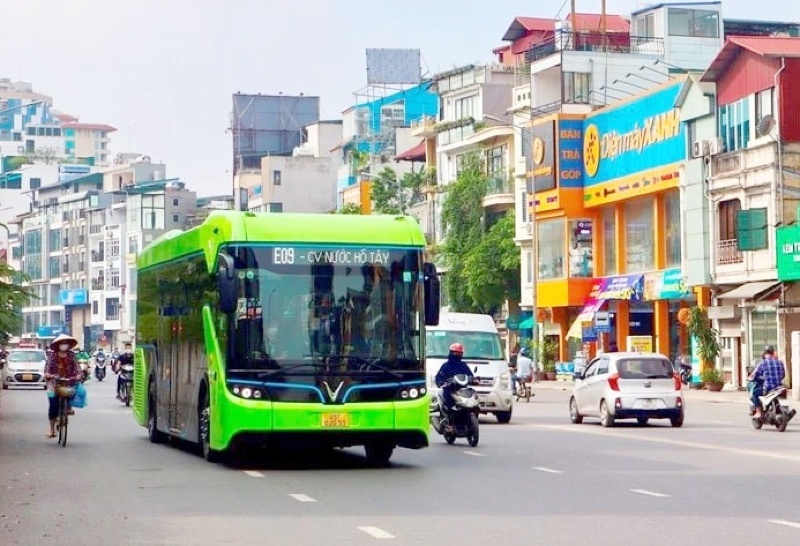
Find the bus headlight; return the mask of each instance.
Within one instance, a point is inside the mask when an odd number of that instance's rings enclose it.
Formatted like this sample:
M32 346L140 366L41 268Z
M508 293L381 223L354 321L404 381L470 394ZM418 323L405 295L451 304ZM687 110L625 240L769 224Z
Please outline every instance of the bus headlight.
M397 398L403 400L408 400L417 399L423 397L427 392L425 385L420 387L412 387L400 389L397 394Z
M251 386L234 384L229 387L231 391L235 396L247 399L263 400L268 398L266 391L260 388Z

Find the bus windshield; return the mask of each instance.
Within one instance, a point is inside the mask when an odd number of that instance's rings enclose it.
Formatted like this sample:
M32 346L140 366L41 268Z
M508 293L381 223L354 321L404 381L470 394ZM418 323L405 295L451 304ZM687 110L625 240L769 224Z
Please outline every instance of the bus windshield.
M333 365L349 371L419 371L423 369L420 310L422 287L420 280L421 255L419 249L250 245L230 245L222 250L234 258L236 280L238 285L237 308L230 320L229 339L232 345L228 352L230 370L294 370L312 373L320 367Z
M463 359L504 360L503 350L497 333L488 332L428 330L426 334L426 357L437 358L448 358L450 344L458 342L463 344L464 348Z

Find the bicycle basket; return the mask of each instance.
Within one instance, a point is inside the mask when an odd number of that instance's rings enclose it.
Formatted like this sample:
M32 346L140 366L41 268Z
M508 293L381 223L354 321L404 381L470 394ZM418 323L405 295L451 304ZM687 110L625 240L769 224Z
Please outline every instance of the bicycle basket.
M72 398L75 394L76 390L75 387L65 386L61 385L63 386L59 386L55 389L58 396L62 398Z

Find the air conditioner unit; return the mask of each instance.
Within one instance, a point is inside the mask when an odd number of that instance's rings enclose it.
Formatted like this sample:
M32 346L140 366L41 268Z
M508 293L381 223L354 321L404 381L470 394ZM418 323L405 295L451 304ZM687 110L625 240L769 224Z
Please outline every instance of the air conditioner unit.
M717 155L725 151L725 144L721 138L715 138L710 141L709 146L709 155Z
M710 147L708 141L702 140L704 141L694 141L692 145L692 158L699 158L708 155Z

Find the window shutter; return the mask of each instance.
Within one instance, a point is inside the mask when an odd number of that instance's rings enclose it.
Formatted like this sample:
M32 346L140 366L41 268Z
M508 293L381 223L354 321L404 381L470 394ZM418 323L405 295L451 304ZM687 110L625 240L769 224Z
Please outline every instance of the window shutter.
M751 233L752 247L754 250L759 249L768 249L767 228L767 208L762 208L760 209L753 209L750 211L751 223Z
M738 250L743 251L752 250L751 221L750 210L741 210L736 212L737 225L736 232Z

